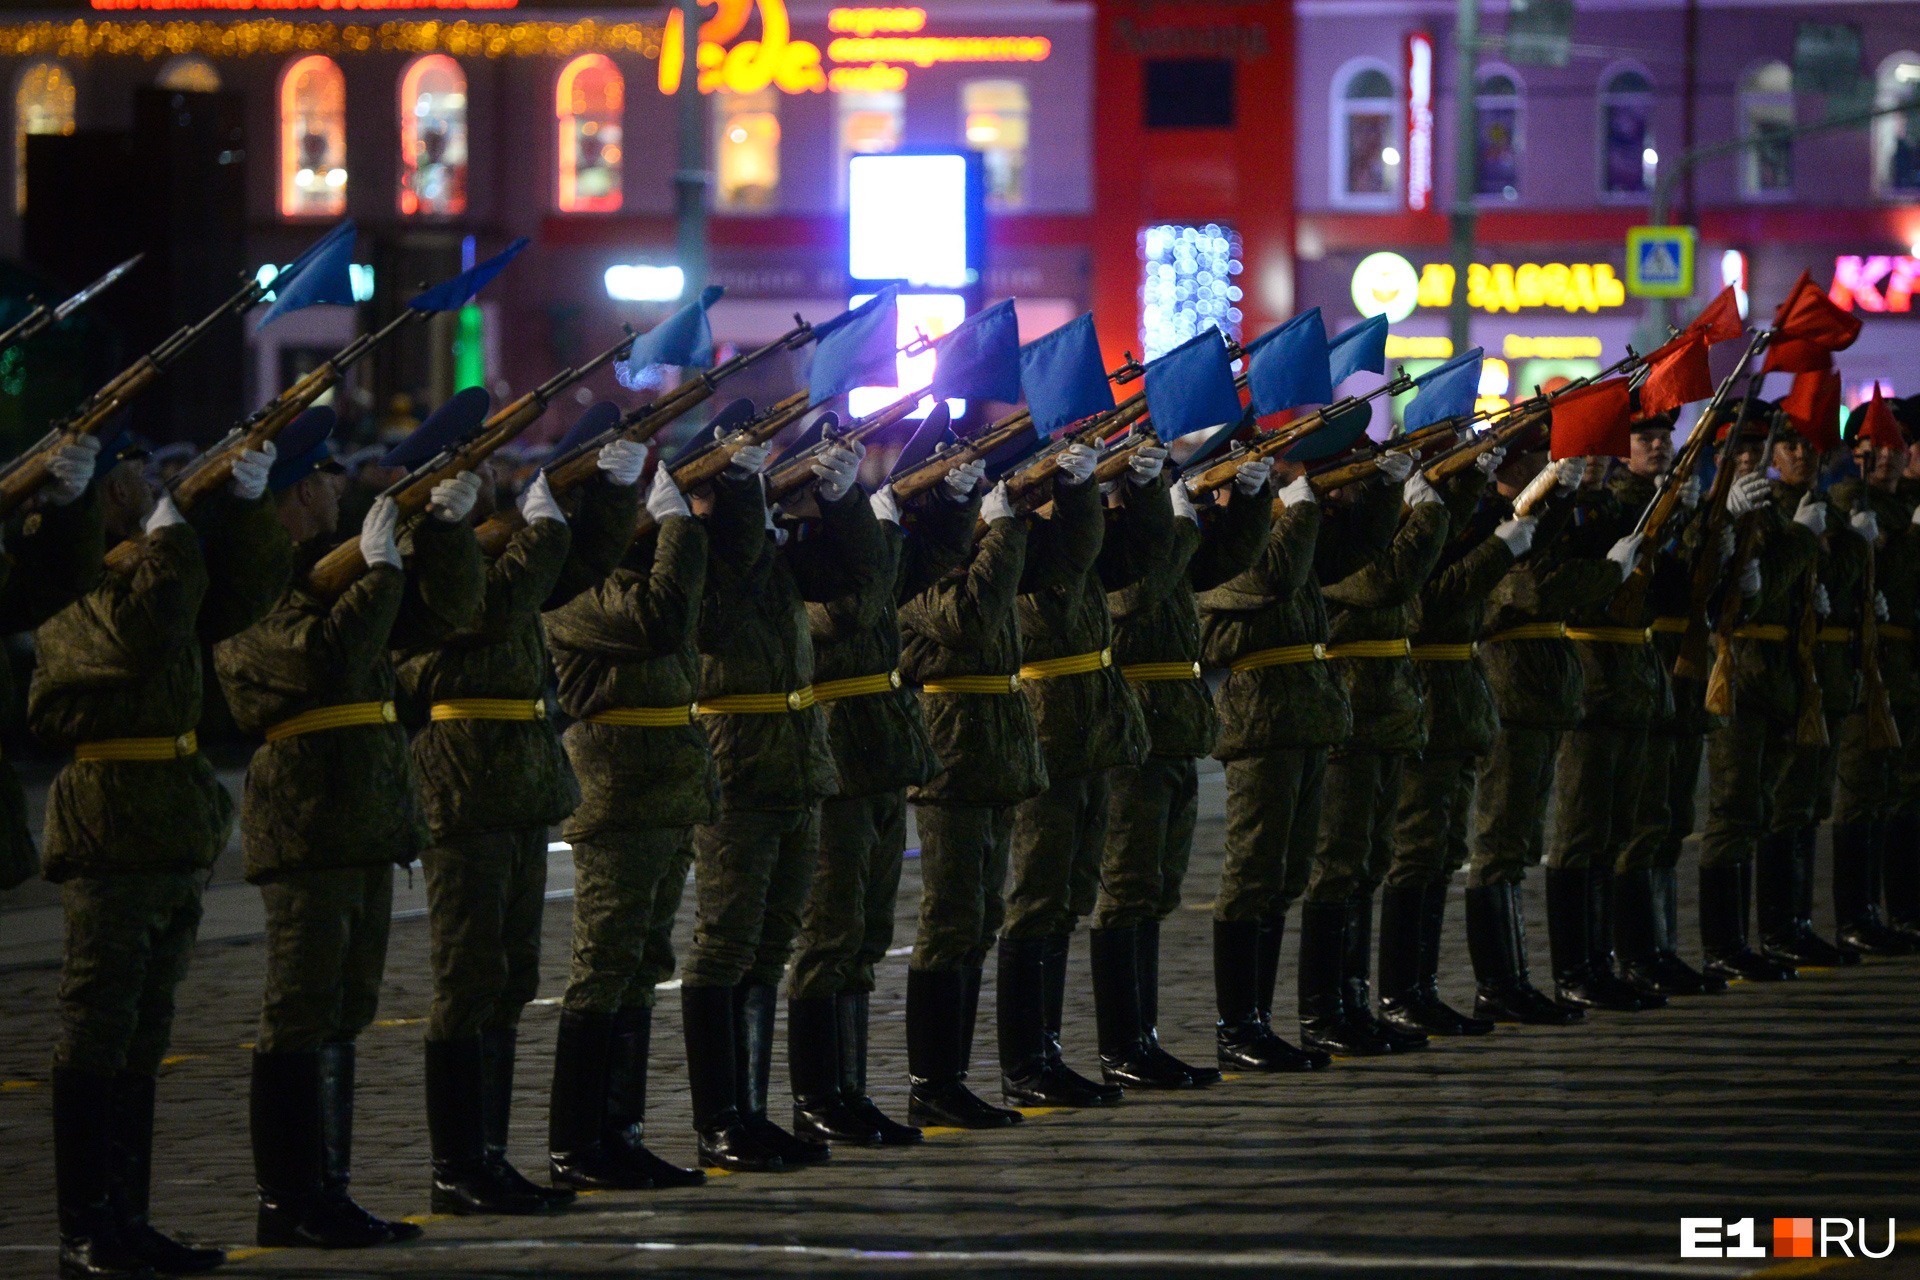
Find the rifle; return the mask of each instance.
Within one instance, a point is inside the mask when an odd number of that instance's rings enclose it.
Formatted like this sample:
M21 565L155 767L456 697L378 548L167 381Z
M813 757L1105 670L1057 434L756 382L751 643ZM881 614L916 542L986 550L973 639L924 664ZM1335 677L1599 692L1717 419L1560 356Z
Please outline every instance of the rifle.
M1222 458L1200 473L1185 480L1190 496L1196 498L1224 487L1232 482L1246 463L1274 457L1346 413L1382 395L1400 394L1412 386L1412 381L1402 368L1385 384L1361 395L1346 397L1248 442L1237 444ZM1242 374L1236 380L1236 388L1245 388L1249 375Z
M1893 716L1879 658L1878 618L1875 606L1877 591L1877 553L1870 544L1863 587L1866 606L1863 611L1860 638L1860 658L1863 680L1863 706L1867 746L1869 750L1895 750L1902 746L1901 735Z
M1009 501L1016 511L1033 511L1043 504L1041 496L1057 472L1059 457L1075 445L1104 440L1129 428L1147 413L1146 395L1142 392L1129 397L1114 408L1091 416L1082 424L1058 436L1033 460L1007 482Z
M965 440L956 441L937 450L914 469L901 475L890 482L898 502L904 507L945 480L954 470L968 463L988 456L1019 437L1032 431L1030 410L1023 408Z
M138 253L108 271L101 277L52 309L37 301L27 315L4 331L0 331L0 352L27 341L60 321L107 289L144 257L144 253Z
M777 403L765 413L722 440L718 440L684 460L669 472L676 485L683 493L689 493L718 479L742 448L768 442L812 409L807 391L800 391ZM644 510L639 513L633 537L634 541L658 526L657 522Z
M1818 641L1819 620L1814 598L1818 587L1817 574L1809 569L1802 595L1802 606L1795 633L1795 664L1800 683L1800 698L1797 710L1796 746L1820 749L1830 745L1815 655ZM1870 598L1865 611L1871 615L1872 605Z
M1482 412L1446 419L1402 436L1392 438L1371 447L1360 458L1346 458L1307 472L1310 485L1316 493L1322 495L1365 479L1376 473L1381 459L1388 453L1416 451L1455 434L1487 416ZM1429 478L1437 480L1464 468L1482 453L1517 436L1520 431L1494 427L1442 452L1426 469ZM1462 460L1450 470L1436 471L1440 463L1456 457ZM1532 420L1523 426L1532 427Z
M836 444L861 441L902 422L925 396L924 388L911 392L885 407L859 420L843 431L823 434L821 439L808 448L781 462L766 477L767 500L771 506L799 492L815 479L812 463Z
M1761 535L1761 511L1756 510L1741 516L1734 554L1727 563L1719 615L1712 632L1712 663L1708 671L1705 704L1714 714L1727 715L1733 707L1731 636L1739 621L1741 598L1734 586L1757 550ZM1697 596L1703 584L1710 595L1720 577L1704 538L1695 560L1693 589ZM1697 677L1697 667L1682 672L1681 665L1690 659L1687 643L1693 636L1696 625L1705 626L1704 607L1699 615L1691 615L1674 672ZM1782 416L1774 413L1761 453L1761 466L1765 468L1779 434ZM1732 450L1752 399L1744 400L1740 417L1728 434L1729 449L1724 463L1732 469Z
M629 332L618 342L581 366L561 371L538 388L496 412L467 438L450 445L384 491L380 496L393 498L403 516L425 509L435 485L475 468L500 448L511 442L542 416L552 399L627 352L637 336ZM339 597L366 569L357 538L349 538L322 558L308 575L308 589L325 600Z

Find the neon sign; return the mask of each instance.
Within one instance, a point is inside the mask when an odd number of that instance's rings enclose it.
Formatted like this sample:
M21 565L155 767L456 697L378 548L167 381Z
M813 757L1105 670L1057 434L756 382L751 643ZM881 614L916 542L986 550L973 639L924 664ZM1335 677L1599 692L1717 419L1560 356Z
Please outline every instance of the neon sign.
M772 83L787 93L816 92L827 87L818 47L810 42L789 40L790 24L784 0L721 0L717 14L699 27L696 58L699 91L706 94L722 89L738 94L756 93ZM677 8L669 13L660 49L657 81L663 94L677 93L685 60L685 43L682 12ZM757 4L761 18L761 39L740 41L729 48L724 43L743 32Z
M864 37L880 32L918 32L924 28L927 14L923 8L833 8L828 15L828 28L830 32L852 34Z
M1424 32L1414 32L1407 37L1408 148L1407 205L1411 211L1424 211L1429 207L1433 182L1432 150L1434 127L1432 96L1433 40Z
M1912 298L1916 284L1920 284L1920 258L1912 256L1836 256L1834 276L1828 296L1837 307L1851 311L1857 305L1861 311L1876 313L1909 313L1912 309Z
M1570 312L1592 312L1625 305L1625 286L1608 263L1487 264L1471 264L1468 277L1468 306L1490 312L1514 312L1524 308L1558 308ZM1455 269L1449 264L1431 263L1424 265L1419 279L1417 305L1442 308L1450 305L1456 281Z

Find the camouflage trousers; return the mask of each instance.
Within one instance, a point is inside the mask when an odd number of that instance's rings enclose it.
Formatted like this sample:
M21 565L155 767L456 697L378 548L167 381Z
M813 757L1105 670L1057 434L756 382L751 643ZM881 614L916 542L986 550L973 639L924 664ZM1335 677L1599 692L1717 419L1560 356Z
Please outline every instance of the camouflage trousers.
M1545 816L1563 731L1501 725L1489 754L1482 762L1475 789L1471 822L1472 846L1469 886L1478 888L1523 881L1526 869L1539 864L1543 856Z
M1677 867L1685 840L1695 827L1696 796L1705 743L1703 734L1676 734L1654 731L1647 735L1642 768L1642 783L1636 800L1632 832L1616 869L1619 873Z
M295 871L260 886L266 909L266 978L257 1048L261 1052L312 1052L326 1044L351 1040L374 1019L384 970L392 908L393 865Z
M789 981L789 996L800 998L832 996L842 991L873 991L875 966L884 958L893 941L895 908L906 842L905 789L849 798L830 798L821 805L819 857L802 916L801 929Z
M1476 756L1447 753L1408 758L1402 766L1399 791L1393 818L1392 859L1384 881L1391 888L1411 888L1446 882L1468 862L1468 824L1479 763Z
M1224 861L1213 916L1218 921L1256 921L1284 915L1306 889L1319 824L1328 760L1326 748L1281 749L1231 761L1226 764L1227 801Z
M1371 896L1387 872L1392 856L1392 835L1405 757L1397 753L1333 751L1326 769L1324 797L1306 898L1314 903L1337 903Z
M1773 790L1773 809L1769 829L1774 832L1791 832L1815 825L1832 814L1838 763L1838 749L1843 735L1844 717L1830 714L1826 717L1828 744L1824 746L1793 746L1775 779Z
M910 967L924 971L978 970L983 966L1004 918L1002 891L1008 873L1015 808L943 804L916 805L915 816L921 843L920 867L923 885L916 940Z
M433 1040L466 1039L490 1030L517 1027L523 1007L538 993L540 949L546 879L547 831L541 827L450 837L421 854L429 903L433 992L426 1037Z
M1110 789L1107 770L1053 781L1044 792L1015 806L1011 856L1002 936L1015 938L1039 938L1069 934L1097 903L1100 863L1105 843Z
M756 811L724 808L715 823L695 828L696 913L694 933L682 975L685 986L736 986L744 981L777 987L785 970L818 857L818 806L795 810Z
M1554 826L1547 848L1546 865L1556 870L1605 870L1610 874L1625 869L1624 858L1633 833L1639 793L1643 783L1647 731L1643 728L1594 727L1577 728L1563 735L1553 779Z
M1196 826L1198 779L1196 761L1187 757L1151 757L1143 765L1114 768L1109 774L1110 792L1107 833L1099 871L1100 886L1092 920L1094 928L1130 927L1163 920L1178 908Z
M1707 758L1709 801L1701 848L1701 867L1714 868L1752 862L1760 839L1773 827L1775 813L1774 789L1797 753L1793 743L1794 725L1776 721L1756 712L1743 712L1738 700L1725 724L1707 737Z
M65 914L64 962L58 994L62 1027L54 1052L54 1066L96 1075L155 1074L169 1044L176 988L186 975L200 920L203 873L130 873L69 879L62 886Z
M1903 792L1902 749L1874 750L1867 747L1866 715L1857 710L1842 721L1835 741L1836 761L1836 784L1833 797L1833 819L1836 824L1855 824L1886 820L1912 806L1912 793ZM1916 717L1912 708L1895 708L1895 719L1903 744L1914 734Z
M570 975L562 1006L573 1011L611 1014L628 1007L652 1007L658 985L672 977L674 969L673 929L694 854L691 826L614 831L572 841L575 882Z

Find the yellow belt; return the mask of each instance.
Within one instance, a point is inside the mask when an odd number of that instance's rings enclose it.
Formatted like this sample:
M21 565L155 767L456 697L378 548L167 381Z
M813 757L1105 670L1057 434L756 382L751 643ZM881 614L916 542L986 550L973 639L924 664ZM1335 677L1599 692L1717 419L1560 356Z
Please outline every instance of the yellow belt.
M1123 665L1120 669L1124 678L1133 683L1161 681L1171 681L1200 679L1202 670L1199 662L1161 662Z
M699 701L695 708L698 714L781 714L805 710L815 705L816 694L812 685L786 693L744 694L726 695Z
M670 707L621 707L613 708L585 717L586 723L624 727L678 727L690 724L694 708L690 704Z
M1567 637L1567 628L1563 622L1542 622L1526 624L1485 637L1483 642L1488 643L1494 642L1536 639L1559 639Z
M1647 629L1616 627L1569 627L1564 630L1568 639L1579 641L1631 645L1645 645L1651 634Z
M921 687L923 694L1010 694L1018 691L1020 687L1020 675L1003 675L957 676L923 682Z
M533 721L542 718L545 705L539 700L477 698L437 702L431 705L430 718L434 721L465 720Z
M1229 666L1233 672L1242 672L1280 665L1289 665L1321 660L1327 656L1325 644L1315 643L1279 647L1254 652L1235 661Z
M1766 623L1739 627L1731 635L1736 639L1783 642L1789 638L1787 626Z
M82 761L127 761L160 762L197 754L197 734L191 731L175 737L153 737L109 739L79 744L74 748L75 758Z
M1688 627L1688 621L1685 617L1666 616L1655 618L1649 627L1650 632L1661 633L1684 633Z
M1409 653L1414 661L1444 662L1460 662L1471 661L1474 657L1472 644L1429 644L1410 647Z
M346 704L324 707L294 716L270 727L265 732L265 740L272 742L317 731L354 726L392 724L398 722L394 704L389 701Z
M901 688L901 680L898 670L884 673L817 683L812 686L815 702L822 703L844 698L887 692Z
M1854 629L1841 627L1821 627L1816 633L1815 638L1816 642L1831 643L1851 643L1855 638Z
M1390 640L1363 640L1346 642L1325 646L1324 657L1328 659L1351 658L1394 658L1408 656L1411 650L1410 642L1405 638Z
M1914 632L1910 628L1884 623L1880 623L1877 629L1878 637L1902 641L1911 641L1914 637Z
M1022 679L1040 679L1090 673L1112 666L1111 649L1103 649L1099 651L1023 664L1018 672Z

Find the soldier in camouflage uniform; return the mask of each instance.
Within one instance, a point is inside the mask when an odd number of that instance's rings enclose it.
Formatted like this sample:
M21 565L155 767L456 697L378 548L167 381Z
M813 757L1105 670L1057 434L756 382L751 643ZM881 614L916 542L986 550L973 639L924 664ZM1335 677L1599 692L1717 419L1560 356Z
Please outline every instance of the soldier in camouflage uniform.
M690 713L700 676L695 639L706 578L708 538L664 467L658 467L647 500L648 525L608 577L545 616L564 712L575 720L564 741L584 798L561 831L572 846L575 878L571 973L562 1004L551 1098L549 1142L553 1178L558 1184L672 1187L698 1184L705 1176L656 1157L643 1146L647 1072L657 986L673 974L672 928L693 857L693 828L717 813L718 781L702 726Z
M147 1224L156 1073L168 1046L176 987L185 975L199 922L205 877L231 832L232 802L196 746L202 699L202 645L248 624L285 584L289 549L264 492L271 453L243 454L228 487L195 504L189 524L165 496L156 504L135 462L120 462L103 480L105 533L114 541L137 539L137 555L39 628L28 710L30 729L49 746L75 755L53 782L46 813L46 876L62 886L68 924L60 997L62 1028L53 1063L54 1134L63 1274L106 1277L207 1271L225 1260L220 1250L187 1248ZM71 512L79 545L97 555L100 535L85 510ZM56 470L55 494L72 502L85 478ZM67 526L68 512L40 511L42 528Z
M392 705L396 678L388 647L424 648L473 623L485 586L483 563L467 520L479 483L471 472L435 486L431 503L400 538L397 509L389 498L375 502L357 539L365 570L334 600L310 590L307 574L334 542L338 492L333 476L314 472L288 485L280 495L280 517L297 543L294 584L260 622L214 648L214 664L240 730L267 739L248 764L241 825L246 878L260 887L267 911L267 974L252 1070L250 1121L259 1198L257 1240L263 1246L361 1247L411 1238L419 1228L373 1217L349 1197L356 1036L374 1019L386 954L394 868L412 863L426 843L404 730Z
M600 449L598 474L582 487L571 524L539 472L519 503L525 522L487 568L484 601L474 622L433 645L396 654L401 687L430 720L410 744L421 808L432 842L421 854L428 894L434 990L424 1049L427 1120L433 1148L431 1202L434 1213L536 1213L569 1203L572 1191L536 1187L506 1160L518 1027L523 1007L537 993L549 826L570 814L581 797L543 702L550 666L540 614L603 580L632 539L645 448L617 440ZM574 1049L565 1022L558 1058ZM600 1185L576 1176L567 1186Z
M907 1145L921 1140L920 1130L883 1115L866 1092L868 1010L875 969L892 944L896 900L906 842L906 788L926 783L939 771L917 694L902 685L898 604L921 593L967 557L979 506L972 498L983 468L972 462L954 470L939 495L916 510L912 533L905 532L891 488L881 488L869 502L877 522L876 573L860 576L858 591L807 606L816 658L815 698L823 705L838 778L838 792L821 805L819 860L807 898L789 983L788 1022L795 1133L804 1138L861 1145Z
M1210 590L1251 568L1267 541L1272 503L1267 459L1243 463L1226 504L1212 510L1204 523L1182 480L1173 481L1166 509L1142 501L1135 512L1150 558L1137 582L1109 593L1115 665L1134 688L1148 726L1152 752L1143 764L1114 768L1099 893L1089 937L1102 1063L1107 1081L1125 1086L1189 1087L1217 1082L1219 1069L1189 1065L1161 1048L1157 1033L1160 923L1178 908L1194 835L1198 786L1196 758L1214 748L1220 725L1201 672L1197 592Z
M1903 733L1902 746L1891 768L1891 784L1895 799L1886 818L1881 846L1886 919L1888 926L1920 945L1920 714L1916 714L1914 733ZM1892 400L1887 403L1908 445L1905 465L1894 491L1904 507L1920 511L1920 434L1920 396ZM1894 646L1901 648L1901 660L1920 668L1920 654L1915 651L1913 637L1900 637L1899 628L1920 632L1920 618L1890 618L1897 631L1881 639L1883 661ZM1870 885L1867 897L1870 903L1875 899Z

